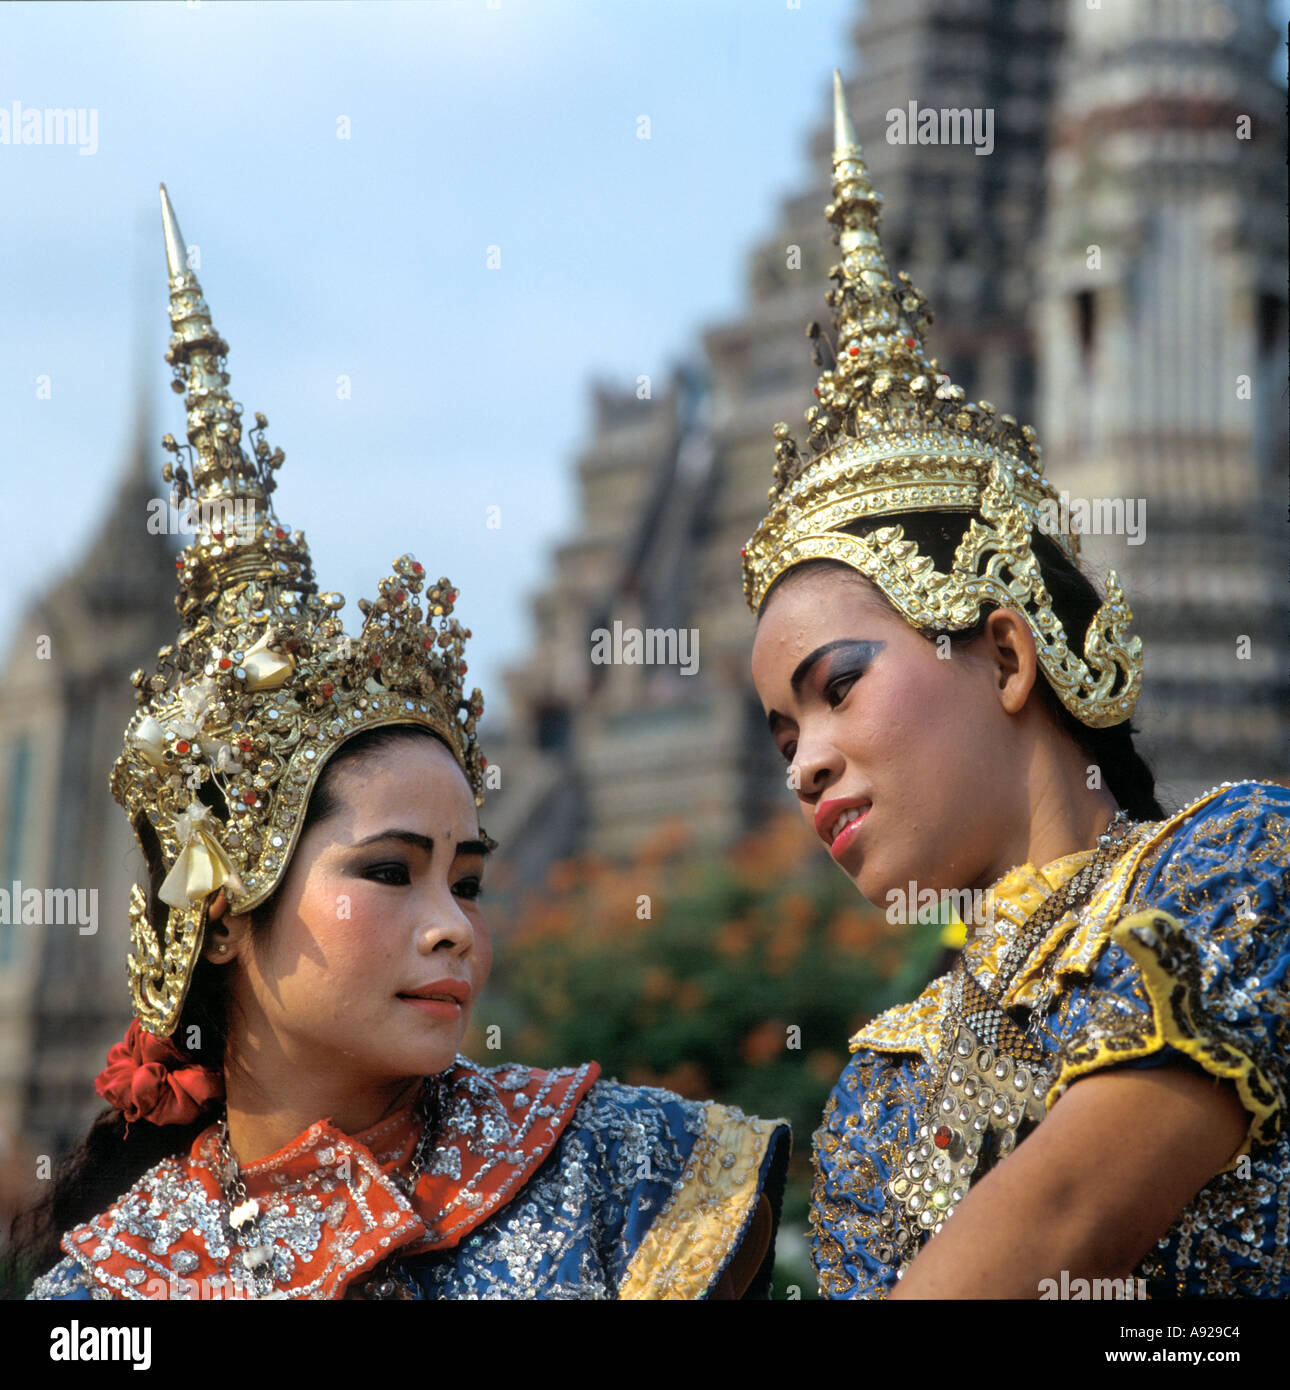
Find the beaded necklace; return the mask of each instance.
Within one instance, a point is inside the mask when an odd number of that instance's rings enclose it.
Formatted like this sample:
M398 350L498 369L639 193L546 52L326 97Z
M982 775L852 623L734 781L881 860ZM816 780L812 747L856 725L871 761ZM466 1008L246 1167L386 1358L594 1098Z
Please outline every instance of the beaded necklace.
M890 1202L879 1218L881 1234L875 1254L886 1262L899 1261L901 1274L929 1236L937 1233L965 1195L979 1166L1004 1158L1015 1148L1021 1128L1041 1121L1052 1078L1041 1041L1043 1008L1035 1007L1024 1030L1015 1023L1000 1001L1019 970L1062 917L1085 903L1121 853L1133 822L1125 811L1119 811L1099 838L1095 854L1067 883L1046 898L1005 950L991 991L986 991L966 969L963 955L956 961L947 1006L941 1020L937 1078L931 1089L932 1101L921 1118L916 1137L887 1184ZM1048 975L1059 954L1051 953Z
M228 1211L227 1219L239 1251L241 1263L257 1300L286 1299L288 1294L275 1286L269 1267L274 1251L273 1243L259 1227L261 1207L257 1199L249 1197L237 1163L232 1156L226 1112L221 1121L218 1145L219 1177ZM392 1180L411 1201L440 1127L441 1101L438 1077L425 1077L415 1107L423 1126L406 1173L394 1172ZM375 1271L355 1292L364 1299L401 1299L414 1297L394 1261Z

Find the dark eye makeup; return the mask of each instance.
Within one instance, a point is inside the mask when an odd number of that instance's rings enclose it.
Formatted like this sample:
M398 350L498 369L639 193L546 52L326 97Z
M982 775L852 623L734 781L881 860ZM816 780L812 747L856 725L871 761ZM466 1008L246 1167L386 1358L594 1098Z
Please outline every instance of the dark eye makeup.
M833 665L823 676L822 694L830 709L837 709L845 700L855 682L862 677L882 644L864 641L840 644L830 650L839 653ZM796 743L791 740L780 749L785 762L792 763Z
M400 861L375 863L360 870L360 875L364 878L390 886L409 886L411 882L410 873L406 864ZM470 875L456 882L452 889L460 896L470 900L478 899L483 894L483 884L478 875Z

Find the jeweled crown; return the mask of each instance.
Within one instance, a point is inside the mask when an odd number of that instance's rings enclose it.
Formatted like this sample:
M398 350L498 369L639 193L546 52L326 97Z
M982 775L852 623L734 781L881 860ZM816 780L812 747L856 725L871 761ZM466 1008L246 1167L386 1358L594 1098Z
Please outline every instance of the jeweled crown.
M173 329L166 358L175 370L174 390L187 393L187 447L167 435L162 444L175 458L162 471L196 529L178 564L180 630L176 643L161 648L155 673L134 672L138 701L110 787L143 841L142 816L156 835L167 871L158 895L169 911L155 930L140 886L131 890L130 984L135 1013L146 1032L168 1036L177 1024L202 939L209 896L223 886L232 912L243 913L262 903L278 887L297 842L305 808L321 769L340 744L359 731L392 724L423 725L449 747L482 805L485 762L474 733L484 705L479 689L462 698L463 646L470 633L451 616L457 595L446 577L429 585L422 566L407 553L396 560L375 601L359 600L364 622L358 638L346 637L338 615L344 597L318 591L304 534L281 524L270 501L284 454L262 438L268 420L257 413L250 454L242 446L242 407L228 393L227 344L215 330L163 184L161 194ZM199 796L206 783L215 783L229 812L224 821Z
M846 105L840 74L834 73L833 200L825 210L842 253L826 298L833 312L835 361L823 371L806 417L810 453L803 456L785 423L774 426L776 460L768 513L743 551L744 596L755 614L778 576L798 563L820 559L841 561L871 579L912 626L924 631L961 631L974 625L984 602L1019 611L1032 630L1041 667L1062 704L1087 726L1104 727L1129 719L1141 687L1141 639L1127 634L1132 615L1113 570L1108 574L1105 600L1084 636L1082 653L1071 649L1031 549L1031 533L1044 514L1056 515L1059 497L1046 479L1034 430L982 400L972 404L924 352L923 333L933 318L926 299L903 272L893 276L877 232L882 196L873 189ZM896 524L855 536L846 528L860 521L911 512L975 512L957 548L950 574L940 572ZM1080 544L1074 530L1043 527L1075 562Z

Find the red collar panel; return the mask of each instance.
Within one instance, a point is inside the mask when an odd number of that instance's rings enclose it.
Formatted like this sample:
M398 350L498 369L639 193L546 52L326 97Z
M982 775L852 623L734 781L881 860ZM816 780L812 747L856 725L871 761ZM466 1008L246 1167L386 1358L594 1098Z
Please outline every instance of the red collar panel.
M441 1077L439 1141L431 1153L410 1202L395 1179L408 1166L422 1128L412 1105L352 1138L323 1119L282 1150L241 1169L242 1182L261 1207L257 1221L234 1232L218 1175L218 1126L199 1134L188 1155L162 1160L104 1213L63 1237L63 1247L99 1283L125 1299L253 1297L242 1255L253 1246L269 1247L261 1272L273 1279L274 1297L336 1299L352 1281L398 1250L406 1254L450 1248L511 1201L554 1148L582 1099L599 1076L598 1064L546 1072L516 1065L484 1070L462 1057Z

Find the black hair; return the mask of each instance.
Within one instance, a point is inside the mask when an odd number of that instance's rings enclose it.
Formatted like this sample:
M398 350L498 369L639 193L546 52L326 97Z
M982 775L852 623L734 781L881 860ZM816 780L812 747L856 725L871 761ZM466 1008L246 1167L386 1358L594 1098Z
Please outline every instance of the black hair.
M1100 771L1103 783L1123 810L1136 820L1161 820L1166 814L1156 797L1154 774L1133 745L1134 730L1129 720L1101 729L1085 725L1063 705L1045 678L1035 683L1041 699L1057 727L1070 737ZM1070 649L1082 652L1085 635L1103 600L1091 580L1048 535L1033 530L1030 544L1052 602L1053 612L1062 624ZM920 553L930 556L939 571L950 572L955 552L971 518L967 512L919 512L889 516L851 524L846 531L859 537L881 526L900 525L906 538L916 543ZM855 576L858 572L841 561L807 560L783 572L770 586L759 609L759 619L772 595L783 582L826 569L840 569ZM957 632L919 630L931 642L945 636L954 646L969 643L982 634L988 616L1000 605L985 602L973 627ZM895 610L875 583L874 594Z
M33 1279L62 1259L61 1235L97 1215L131 1187L143 1173L167 1157L185 1153L215 1117L219 1101L190 1124L158 1126L144 1119L127 1125L123 1113L112 1107L99 1114L82 1142L59 1162L47 1195L15 1216L11 1226L0 1297L20 1297ZM228 971L199 956L172 1041L197 1064L222 1070L227 1033ZM340 809L333 778L337 768L368 753L408 739L437 736L421 725L399 724L363 730L344 742L328 759L314 787L301 824L300 836ZM165 873L158 836L143 814L134 824L149 875L148 916L161 942L169 910L157 895ZM268 932L273 922L286 874L272 895L250 913L252 935ZM218 786L207 780L196 794L220 820L228 820L228 810ZM198 1045L184 1045L191 1037Z

